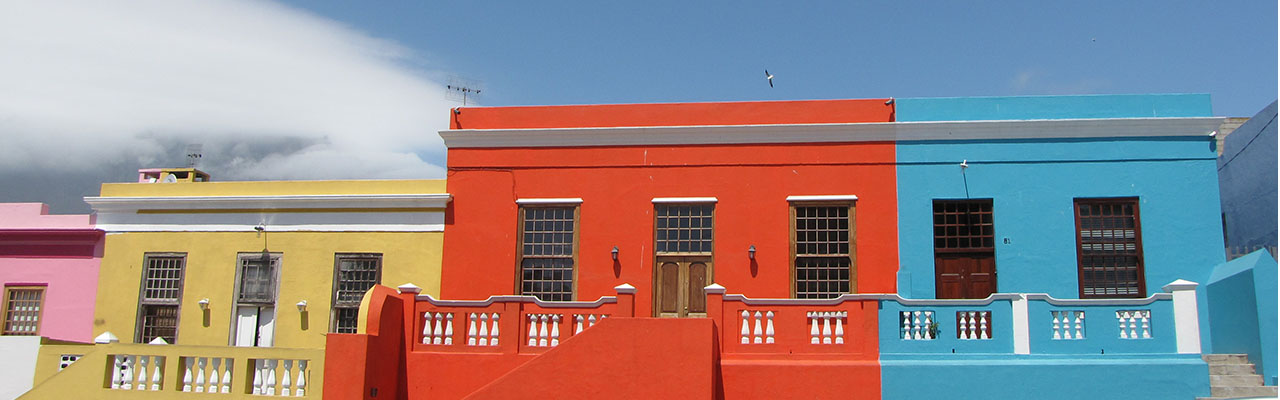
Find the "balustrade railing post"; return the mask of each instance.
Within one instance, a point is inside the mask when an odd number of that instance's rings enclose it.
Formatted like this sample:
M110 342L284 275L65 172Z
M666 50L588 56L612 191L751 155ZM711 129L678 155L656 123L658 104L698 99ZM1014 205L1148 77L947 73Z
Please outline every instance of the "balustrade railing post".
M1198 323L1198 310L1196 290L1197 283L1180 279L1163 286L1162 290L1173 294L1173 305L1176 340L1176 349L1179 354L1201 354L1200 339L1200 331Z
M724 318L723 298L726 291L726 288L718 284L712 283L704 288L706 313L708 318L716 325L720 338L723 344L729 332L724 332L728 326ZM732 316L736 318L737 314Z
M1011 300L1012 322L1011 326L1014 349L1014 354L1030 354L1029 311L1027 297L1023 294L1015 294L1016 297Z
M415 344L422 340L418 336L418 332L423 332L418 323L425 323L421 315L417 314L416 309L416 300L417 296L423 289L411 283L406 283L397 287L399 297L402 301L403 310L402 315L403 327L402 325L404 345L406 349L413 349Z
M614 287L617 299L618 316L627 317L634 317L635 315L634 299L636 288L629 284L625 283Z

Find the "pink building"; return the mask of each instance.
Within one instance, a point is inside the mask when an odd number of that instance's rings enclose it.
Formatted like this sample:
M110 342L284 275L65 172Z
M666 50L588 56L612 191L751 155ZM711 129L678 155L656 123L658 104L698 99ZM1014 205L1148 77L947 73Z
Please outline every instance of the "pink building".
M87 342L92 341L92 324L99 267L102 253L103 232L95 229L91 215L49 215L47 205L40 203L0 203L0 282L5 286L0 305L3 319L0 334L6 336L37 336L64 341Z

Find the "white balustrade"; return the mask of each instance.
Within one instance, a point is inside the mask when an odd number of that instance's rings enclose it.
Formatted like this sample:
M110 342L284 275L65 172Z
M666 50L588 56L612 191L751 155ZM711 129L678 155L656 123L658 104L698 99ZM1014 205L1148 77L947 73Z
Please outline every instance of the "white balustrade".
M810 328L811 344L844 344L844 326L847 319L847 312L843 311L836 311L818 312L807 312ZM821 324L821 328L819 331L819 324Z
M1116 316L1119 326L1121 339L1151 339L1150 324L1150 310L1117 310Z
M468 336L467 346L497 346L499 343L499 313L469 313Z
M137 355L114 355L109 357L114 360L109 372L111 375L110 384L111 389L126 390L156 391L160 390L163 382L164 356Z
M254 379L252 385L252 394L257 395L285 397L302 397L306 395L307 384L310 371L308 368L309 360L273 359L254 360L255 368ZM231 375L227 374L225 377L229 379Z
M1080 340L1085 338L1084 333L1085 312L1078 310L1064 310L1060 311L1051 311L1052 317L1053 340Z
M61 371L80 359L83 355L73 354L62 354L60 358L60 362L58 370Z
M900 313L900 338L903 340L931 340L936 339L937 327L934 317L934 311L918 310L916 311L904 311Z
M741 314L742 315L741 344L775 344L774 311L755 311L754 314L744 309ZM751 329L752 325L755 329Z
M453 323L454 313L436 312L426 312L424 315L424 321L422 333L421 343L431 345L452 345L454 332Z
M963 340L986 340L991 339L990 328L990 311L977 310L975 311L956 311L957 323L957 338Z
M556 347L559 343L560 332L559 328L562 316L559 314L529 314L528 346L533 347ZM581 318L581 314L577 317Z
M605 314L575 314L574 316L575 326L573 334L575 335L582 332L586 328L591 327L609 316Z
M184 392L213 393L230 393L231 378L234 368L233 358L213 357L183 357L181 367L183 371L183 385L181 389Z

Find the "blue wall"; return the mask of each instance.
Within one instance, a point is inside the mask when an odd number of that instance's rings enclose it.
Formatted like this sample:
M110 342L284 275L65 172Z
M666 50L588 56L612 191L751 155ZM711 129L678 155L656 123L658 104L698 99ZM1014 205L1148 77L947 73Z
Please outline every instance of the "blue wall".
M1197 355L1173 355L1159 356L1137 355L1075 356L994 356L948 354L944 355L881 356L882 399L1108 399L1113 398L1136 399L1187 399L1210 396L1208 367Z
M1211 350L1215 353L1230 353L1247 354L1265 380L1267 385L1277 385L1277 264L1271 255L1263 249L1214 268L1211 277L1205 286L1208 306L1201 310L1202 314L1207 314L1212 324Z
M1179 278L1206 283L1211 267L1224 261L1215 154L1209 137L1157 137L1145 138L1053 139L901 142L897 143L900 253L899 295L910 298L935 297L932 231L932 199L993 198L998 292L1043 292L1058 298L1079 298L1073 199L1091 197L1138 197L1147 294L1158 293L1163 285ZM897 99L898 121L1079 118L1176 117L1210 116L1208 95L1126 95L913 99ZM1202 312L1201 328L1207 332L1208 320ZM968 169L958 167L966 159Z
M1277 245L1277 104L1273 102L1225 138L1223 154L1218 160L1222 207L1226 221L1227 244L1232 247L1245 248Z

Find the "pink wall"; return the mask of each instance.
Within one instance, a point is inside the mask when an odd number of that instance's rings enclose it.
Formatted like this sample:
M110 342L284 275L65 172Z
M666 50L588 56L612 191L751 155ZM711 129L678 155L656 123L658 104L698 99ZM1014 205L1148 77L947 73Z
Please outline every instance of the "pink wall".
M95 229L90 215L48 215L48 206L40 203L2 203L0 207L0 282L5 286L45 286L45 292L39 332L40 336L61 340L88 342L92 340L92 326L98 274L102 251L103 233Z

